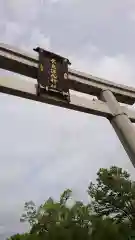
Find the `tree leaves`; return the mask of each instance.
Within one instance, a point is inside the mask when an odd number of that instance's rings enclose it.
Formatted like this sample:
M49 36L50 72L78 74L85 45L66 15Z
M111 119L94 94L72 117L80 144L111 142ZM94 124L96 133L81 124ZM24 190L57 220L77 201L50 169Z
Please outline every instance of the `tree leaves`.
M123 221L126 219L128 219L132 225L135 215L135 206L134 202L135 198L135 187L134 182L131 181L130 176L127 172L122 170L122 168L119 168L115 166L113 166L109 169L100 169L97 174L98 178L97 177L97 182L96 184L90 183L88 190L88 192L92 199L92 205L96 213L101 216L109 216L118 220L119 221Z
M67 203L72 197L72 192L70 189L66 189L60 196L59 202L50 197L46 202L37 208L35 204L31 201L25 203L24 212L21 218L21 221L28 221L31 228L29 233L22 235L16 235L11 237L10 240L18 240L16 239L25 240L41 240L45 239L50 240L75 240L73 239L82 240L124 240L133 239L135 230L135 183L130 178L129 174L121 168L113 166L109 169L102 168L98 170L96 183L91 182L88 188L88 193L91 199L90 203L85 204L80 201L75 201L72 205Z

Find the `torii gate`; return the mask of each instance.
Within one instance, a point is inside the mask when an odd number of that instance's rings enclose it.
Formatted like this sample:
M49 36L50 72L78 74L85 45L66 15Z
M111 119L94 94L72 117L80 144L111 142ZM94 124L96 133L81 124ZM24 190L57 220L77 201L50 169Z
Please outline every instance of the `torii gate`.
M20 74L29 77L36 79L34 83L24 79L6 79L0 78L0 92L13 95L20 97L29 99L66 108L99 116L105 117L109 120L135 168L135 129L132 123L135 123L135 113L134 109L123 106L119 103L124 103L129 105L133 105L135 101L135 88L130 87L102 79L68 68L69 61L61 56L51 53L40 48L35 49L38 53L36 57L4 44L0 44L0 68ZM96 96L98 98L94 101L86 98L77 96L69 91L73 90L90 95Z

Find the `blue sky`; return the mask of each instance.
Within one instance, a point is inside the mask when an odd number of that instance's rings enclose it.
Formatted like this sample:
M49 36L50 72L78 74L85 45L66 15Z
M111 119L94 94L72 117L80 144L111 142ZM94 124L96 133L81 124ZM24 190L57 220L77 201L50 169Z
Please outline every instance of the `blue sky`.
M0 216L0 239L17 231L25 231L26 225L20 224L19 220L23 207L25 201L33 200L38 204L43 202L47 197L52 196L58 199L60 192L67 187L72 188L74 192L74 196L82 200L87 200L86 190L90 181L95 179L97 170L101 167L107 167L114 164L123 167L133 174L134 170L114 131L108 121L102 118L58 108L51 106L1 94L0 97L0 110L1 114L0 129L0 144L1 148L0 155L0 189L1 193ZM45 48L58 53L70 59L73 68L83 71L121 83L134 86L135 71L134 67L135 63L135 0L93 0L28 0L0 0L0 41L24 49L29 52L38 45ZM4 70L0 72L1 77L5 76L18 77L14 74L6 74Z

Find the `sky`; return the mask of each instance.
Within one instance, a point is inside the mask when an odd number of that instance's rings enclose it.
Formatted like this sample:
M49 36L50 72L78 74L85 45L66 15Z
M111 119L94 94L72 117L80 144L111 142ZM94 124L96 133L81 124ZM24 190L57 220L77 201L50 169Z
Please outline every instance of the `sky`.
M51 196L58 200L59 195L65 188L69 188L73 189L74 197L87 202L87 196L86 191L90 181L95 181L97 170L101 167L108 167L112 165L116 165L124 168L134 175L134 170L128 158L111 125L106 119L90 115L43 104L28 100L2 94L0 94L0 171L0 240L4 239L12 234L25 231L27 228L26 224L19 223L25 201L33 200L38 205ZM68 58L72 64L72 68L92 74L96 76L103 77L109 80L128 85L135 86L135 43L135 0L129 0L56 0L0 0L0 42L9 44L32 53L32 49L39 46L60 54ZM7 72L0 70L0 77L7 76ZM15 74L8 73L8 77L16 77Z

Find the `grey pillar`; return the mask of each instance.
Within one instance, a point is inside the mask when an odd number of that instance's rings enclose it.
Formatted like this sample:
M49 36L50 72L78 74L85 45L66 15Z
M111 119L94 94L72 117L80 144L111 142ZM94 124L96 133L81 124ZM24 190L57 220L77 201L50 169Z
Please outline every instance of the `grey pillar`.
M120 140L130 159L134 167L135 167L135 129L127 115L124 113L119 103L116 99L112 92L109 90L104 90L101 92L100 99L105 102L106 102L113 115L111 119L109 119L116 133Z

